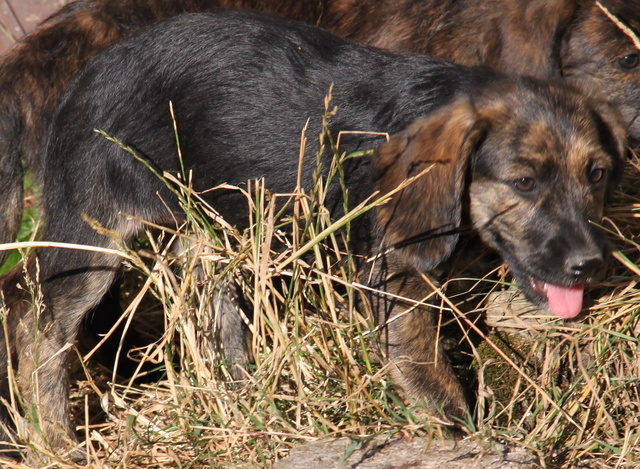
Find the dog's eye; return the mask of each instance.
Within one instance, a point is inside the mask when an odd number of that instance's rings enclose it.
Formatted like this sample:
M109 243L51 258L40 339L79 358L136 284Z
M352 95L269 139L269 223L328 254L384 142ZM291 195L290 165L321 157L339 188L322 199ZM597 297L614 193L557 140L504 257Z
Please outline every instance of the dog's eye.
M640 55L636 53L632 53L634 54L629 54L618 60L618 64L622 69L629 70L636 68L640 63Z
M525 192L529 192L533 190L536 186L536 182L534 178L526 177L524 177L514 181L514 184L516 188L520 191Z
M605 173L605 170L601 168L595 168L590 172L589 176L589 180L592 184L596 184L600 182L604 177Z

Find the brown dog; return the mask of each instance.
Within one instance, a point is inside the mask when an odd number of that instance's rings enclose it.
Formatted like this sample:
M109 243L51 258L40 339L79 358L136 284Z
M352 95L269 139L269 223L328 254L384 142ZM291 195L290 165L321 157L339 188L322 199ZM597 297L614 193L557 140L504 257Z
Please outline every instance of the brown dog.
M15 239L21 213L22 187L22 159L41 180L43 138L61 95L71 80L88 60L101 50L142 26L183 11L192 12L214 7L247 8L262 10L319 25L342 36L392 50L428 53L467 65L486 64L508 73L533 75L541 78L561 77L579 85L599 90L621 110L633 140L640 140L640 122L636 117L640 108L640 53L629 38L599 9L594 0L424 0L419 2L408 0L81 0L72 3L47 20L34 32L25 38L0 63L0 187L4 188L0 204L0 242L9 242ZM602 0L605 6L636 33L640 32L640 0Z
M218 11L214 14L182 15L120 42L86 66L70 87L56 113L47 147L44 198L47 241L109 247L113 240L96 232L82 218L88 216L129 244L142 229L141 219L168 226L185 217L175 195L140 162L93 130L99 128L123 142L160 171L180 171L168 102L175 108L186 172L192 172L194 188L231 224L247 228L247 199L238 191L211 188L226 183L243 186L247 179L263 178L270 192L288 193L296 186L299 134L308 121L308 134L319 134L325 93L334 84L333 102L340 111L330 122L330 131L386 131L395 135L371 157L347 158L343 164L344 182L352 207L376 193L391 196L391 200L352 222L349 247L355 255L359 280L373 288L370 300L396 382L415 398L425 400L449 417L467 417L465 395L440 346L434 311L419 302L432 292L422 277L447 259L456 246L463 220L469 220L482 239L506 260L528 298L559 317L573 317L581 311L583 287L601 270L607 250L605 233L591 222L602 218L606 198L620 177L626 146L624 127L613 107L568 87L531 78L510 79L486 69L459 66L427 56L395 54L348 41L311 26L253 12ZM97 251L44 248L37 250L45 309L37 316L32 313L26 289L17 289L15 276L3 282L4 298L8 299L10 343L16 345L12 362L17 365L17 378L26 406L37 408L45 441L61 448L74 438L68 415L64 345L73 342L83 318L107 290L120 266L119 258ZM348 153L380 145L380 137L358 133L342 140L340 151ZM307 191L311 187L318 141L309 142L300 182ZM337 183L328 188L326 205L335 219L342 215L344 189ZM7 393L5 347L0 347L0 392ZM329 171L332 154L324 153L323 169ZM416 177L412 184L398 190L406 180Z

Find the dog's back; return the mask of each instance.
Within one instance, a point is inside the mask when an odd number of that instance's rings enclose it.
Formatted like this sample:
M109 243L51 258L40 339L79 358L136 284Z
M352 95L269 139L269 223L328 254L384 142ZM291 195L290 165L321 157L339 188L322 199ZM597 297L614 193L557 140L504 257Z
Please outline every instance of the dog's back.
M93 142L103 137L90 134L96 128L123 142L164 170L176 170L178 161L166 149L175 147L169 104L174 108L178 130L189 136L180 141L187 167L194 161L199 165L195 188L200 190L226 183L234 184L256 178L266 178L274 192L287 192L294 186L297 170L295 162L282 160L310 118L307 135L320 135L320 121L313 118L324 114L324 100L333 85L333 106L337 106L339 113L329 121L330 129L397 133L418 117L449 101L457 94L496 79L496 74L479 69L470 74L465 68L426 56L404 57L349 42L308 25L250 12L220 11L212 14L184 15L152 27L139 38L117 45L101 56L74 82L55 119L57 124L49 152L51 172L68 165L85 164L87 174L101 175L108 171L107 145L87 145L88 135ZM140 174L136 160L119 157L123 180L134 174L147 180L117 185L121 188L160 187L151 174ZM342 149L348 152L370 148L384 140L380 135L343 136ZM240 212L226 199L220 211L237 224L244 220L236 218ZM77 146L92 149L80 160L68 157ZM314 166L311 162L304 165L304 181L310 181ZM308 153L313 156L318 148L318 140L312 137L308 144ZM265 158L265 145L273 157ZM252 164L238 165L239 158ZM155 65L170 61L171 67ZM155 204L154 191L148 191Z

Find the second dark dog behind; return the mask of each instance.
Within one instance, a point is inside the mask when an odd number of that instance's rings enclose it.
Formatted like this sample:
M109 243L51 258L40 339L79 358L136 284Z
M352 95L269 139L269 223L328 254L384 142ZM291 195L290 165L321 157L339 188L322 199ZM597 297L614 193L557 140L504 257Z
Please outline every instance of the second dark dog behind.
M626 144L623 123L610 105L561 86L532 79L508 79L487 70L461 67L426 56L403 56L352 43L307 25L255 13L221 12L177 17L114 46L88 65L70 87L54 119L47 149L44 206L47 241L109 247L112 239L96 233L82 218L85 214L130 243L144 226L121 213L168 226L184 217L174 195L139 161L93 130L100 129L132 148L152 166L163 171L180 171L168 102L173 102L186 170L193 171L195 190L205 190L226 183L242 186L249 179L262 178L273 193L290 193L296 185L299 135L309 119L308 135L319 135L324 99L333 83L338 114L330 120L331 131L374 131L394 134L390 141L381 145L374 156L346 160L344 169L351 207L375 193L389 194L408 178L420 175L412 184L392 195L390 201L354 221L351 248L358 257L358 279L381 292L369 297L396 383L414 398L426 400L450 417L465 418L468 410L463 391L440 347L433 310L413 304L431 293L421 276L445 261L455 248L463 220L469 220L482 239L505 259L530 300L560 317L573 317L581 311L583 289L603 266L607 237L591 222L601 220L606 197L619 178ZM85 314L104 295L119 269L119 258L97 252L43 248L36 251L46 308L36 322L24 290L15 288L21 272L15 272L3 282L19 386L26 404L38 406L44 439L60 451L75 439L68 413L64 344L73 342ZM203 195L228 221L243 229L247 224L247 201L238 191L216 189ZM383 139L359 134L343 140L340 150L348 153L380 145ZM303 174L303 187L310 189L319 142L310 139ZM342 190L338 185L329 191L327 205L335 216L341 216ZM0 347L1 392L7 393L5 346Z

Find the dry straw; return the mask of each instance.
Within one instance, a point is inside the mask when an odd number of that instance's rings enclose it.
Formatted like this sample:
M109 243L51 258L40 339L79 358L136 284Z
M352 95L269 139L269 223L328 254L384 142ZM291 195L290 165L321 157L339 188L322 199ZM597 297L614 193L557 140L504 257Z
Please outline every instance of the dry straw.
M597 0L596 4L611 21L619 28L632 40L634 45L636 49L640 50L640 40L635 32L614 15L604 6Z

